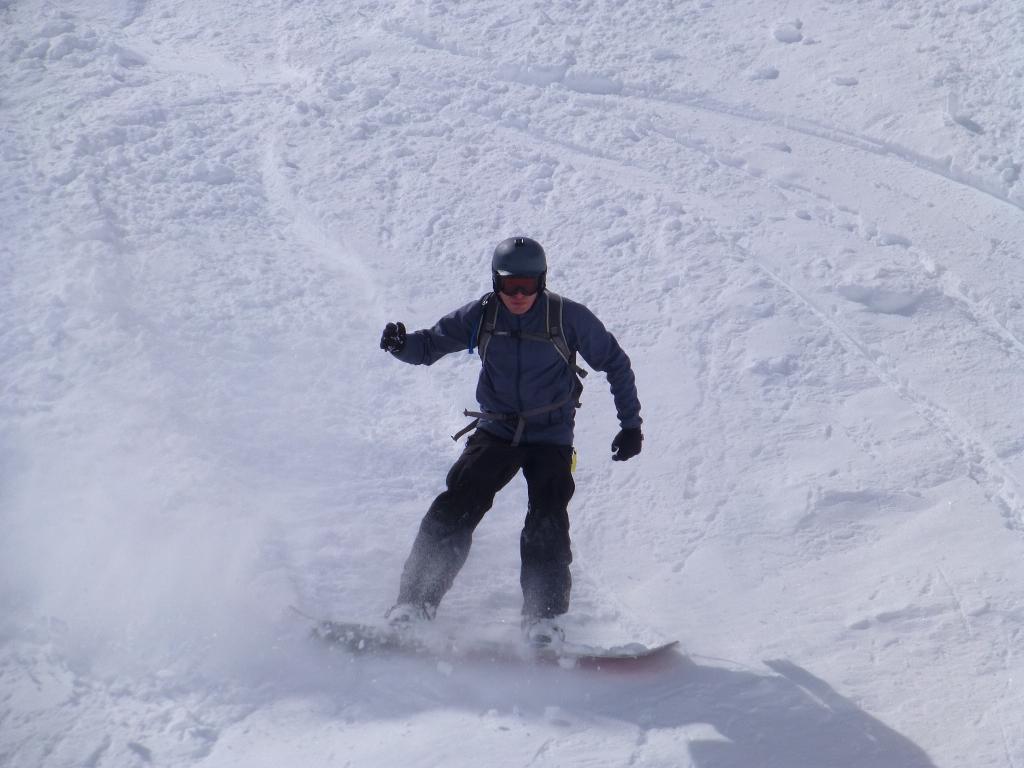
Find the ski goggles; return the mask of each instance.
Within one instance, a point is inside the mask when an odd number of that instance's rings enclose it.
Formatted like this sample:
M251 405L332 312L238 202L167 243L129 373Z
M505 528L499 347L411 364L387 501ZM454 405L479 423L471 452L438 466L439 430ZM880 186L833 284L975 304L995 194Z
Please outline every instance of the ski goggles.
M497 286L499 291L505 295L512 296L519 294L530 296L537 294L540 289L541 279L539 276L532 276L511 275L507 276L499 276L497 280Z

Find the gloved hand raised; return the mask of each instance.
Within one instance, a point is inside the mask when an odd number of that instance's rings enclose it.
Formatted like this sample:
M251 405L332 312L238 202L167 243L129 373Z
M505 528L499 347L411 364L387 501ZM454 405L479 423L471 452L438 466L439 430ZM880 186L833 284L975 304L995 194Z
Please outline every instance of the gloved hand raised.
M613 460L618 461L625 461L641 453L643 437L640 427L635 428L625 428L621 430L613 440L612 445Z
M397 323L387 323L382 334L380 344L380 348L388 352L395 353L400 352L406 343L406 329L403 323L399 322Z

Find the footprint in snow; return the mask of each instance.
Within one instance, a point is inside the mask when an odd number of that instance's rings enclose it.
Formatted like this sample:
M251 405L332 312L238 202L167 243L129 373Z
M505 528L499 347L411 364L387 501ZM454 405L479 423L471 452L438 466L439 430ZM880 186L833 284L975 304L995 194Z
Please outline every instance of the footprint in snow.
M802 24L799 20L794 22L781 24L774 29L773 35L776 40L783 43L790 44L800 43L803 39Z
M838 287L837 292L846 299L861 305L871 312L881 314L897 315L908 317L914 314L926 298L926 294L920 292L891 290L858 285L844 285Z
M877 241L880 246L897 246L907 248L911 246L912 242L907 238L899 234L886 232L882 232L878 234L878 239Z
M776 67L770 66L766 66L764 67L759 67L750 73L750 79L755 81L760 80L774 80L778 78L780 73Z

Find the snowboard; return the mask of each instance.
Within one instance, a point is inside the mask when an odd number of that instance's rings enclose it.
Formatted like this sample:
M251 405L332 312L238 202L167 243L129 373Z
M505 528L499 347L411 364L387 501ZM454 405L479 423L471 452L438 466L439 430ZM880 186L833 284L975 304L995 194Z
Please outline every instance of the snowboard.
M433 632L430 627L397 628L353 622L313 619L312 637L328 646L355 655L393 655L416 656L450 662L463 661L517 663L553 664L566 668L603 668L644 666L675 653L679 641L672 641L652 646L635 643L613 646L596 646L567 641L549 646L533 646L520 639L495 639L447 636Z

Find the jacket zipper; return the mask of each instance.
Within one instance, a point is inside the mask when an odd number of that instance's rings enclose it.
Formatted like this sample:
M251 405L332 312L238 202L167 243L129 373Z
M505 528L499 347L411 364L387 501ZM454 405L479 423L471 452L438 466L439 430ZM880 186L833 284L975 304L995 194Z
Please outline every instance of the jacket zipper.
M516 391L518 411L520 412L524 411L521 392L522 376L521 354L522 348L522 340L521 336L522 330L522 319L516 315L516 326L519 333L516 338Z

